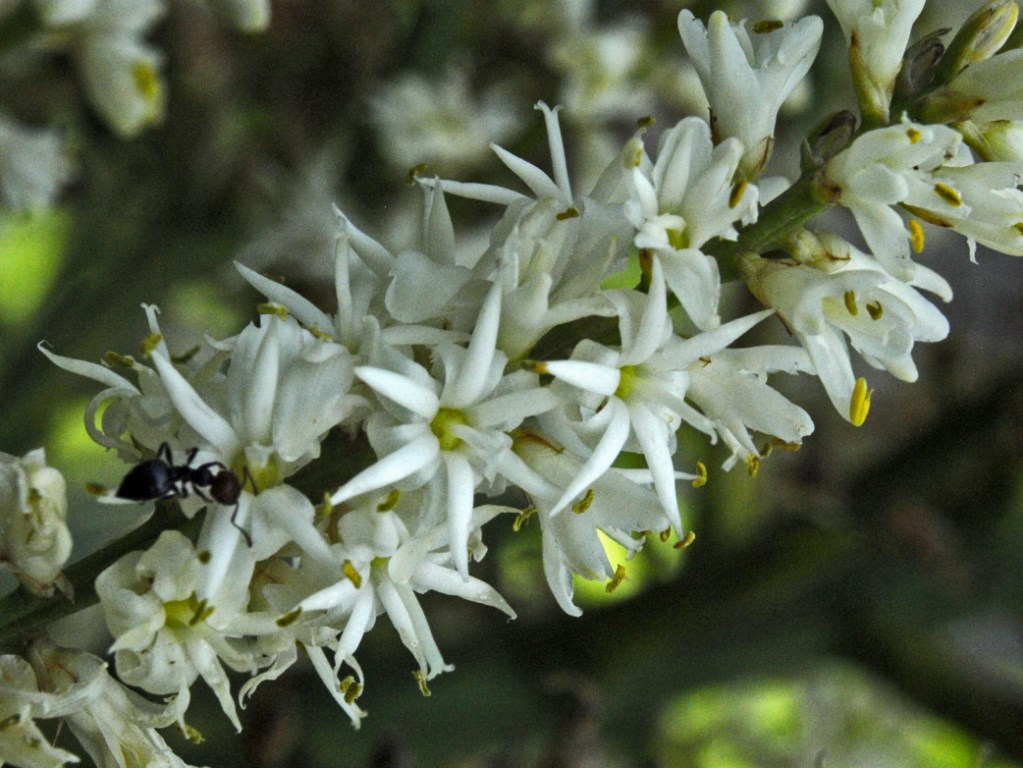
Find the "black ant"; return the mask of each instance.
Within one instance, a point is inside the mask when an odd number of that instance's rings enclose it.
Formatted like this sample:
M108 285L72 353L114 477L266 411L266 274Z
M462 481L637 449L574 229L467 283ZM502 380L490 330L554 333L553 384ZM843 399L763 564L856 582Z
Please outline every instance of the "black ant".
M239 501L244 484L230 468L220 461L207 462L197 467L191 466L198 452L198 447L189 450L184 464L175 466L169 444L163 441L158 448L156 458L143 461L129 471L123 479L114 495L119 498L142 502L177 497L186 499L192 492L206 502L215 501L223 505L235 507L230 520L251 545L251 537L235 521L239 506ZM250 483L255 491L255 482L246 466L243 479ZM208 495L202 491L207 488Z

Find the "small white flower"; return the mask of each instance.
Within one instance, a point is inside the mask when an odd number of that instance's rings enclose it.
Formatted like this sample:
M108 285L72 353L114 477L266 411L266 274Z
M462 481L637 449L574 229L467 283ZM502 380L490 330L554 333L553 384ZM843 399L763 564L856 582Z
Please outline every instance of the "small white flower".
M622 346L620 352L585 339L577 345L570 360L536 363L537 371L552 375L576 391L580 419L571 427L594 446L578 474L567 486L551 514L558 514L608 470L622 449L642 451L665 516L680 535L683 531L675 489L677 475L671 459L676 447L675 433L692 410L684 401L689 382L688 368L701 358L725 347L766 316L770 310L736 320L686 341L674 335L667 310L664 277L658 262L654 260L648 295L632 291L613 291L606 294L617 305ZM550 418L541 420L546 430L556 428L558 411ZM562 440L560 432L554 432L555 438Z
M214 691L224 711L239 731L240 725L222 661L235 670L254 672L258 661L250 651L234 644L226 634L233 618L244 611L254 562L246 549L237 548L230 579L221 580L221 590L207 598L199 598L208 559L199 556L191 542L178 531L165 531L149 550L126 555L96 578L96 590L102 605L108 629L115 638L113 648L118 676L125 682L158 695L175 695L174 716L183 727L192 684L200 675Z
M1 655L0 660L0 724L0 765L9 764L26 768L59 768L67 763L79 763L77 755L51 745L33 719L58 716L65 710L75 708L83 698L82 691L55 693L40 691L34 670L24 658L12 655Z
M839 21L849 47L849 59L853 77L864 116L876 124L888 122L891 98L914 22L923 9L926 0L827 0L829 6Z
M844 206L851 210L871 251L893 276L902 280L912 279L916 266L910 258L910 236L902 217L891 207L932 191L935 184L933 172L962 151L960 134L946 126L917 124L907 121L902 124L876 129L862 134L848 147L834 156L824 170L824 186Z
M165 705L152 702L122 685L107 673L107 664L92 654L59 647L47 639L35 641L29 650L29 656L39 680L47 690L68 698L77 696L83 699L77 706L63 708L63 719L85 751L100 768L133 768L144 765L148 768L187 768L187 764L175 754L155 729L171 725L175 720L174 704Z
M518 474L522 487L539 516L541 525L544 569L549 588L563 611L574 616L581 615L581 610L572 602L574 573L588 580L610 579L614 572L598 533L602 532L627 550L630 557L643 547L646 538L634 534L666 530L670 523L656 494L628 479L625 474L614 469L607 470L590 485L591 493L570 512L558 513L561 497L582 470L583 459L534 431L524 429L516 433L513 451L525 470Z
M791 260L765 259L750 253L739 263L750 289L765 305L773 307L806 350L836 410L853 424L863 423L859 397L854 398L855 379L843 333L868 364L886 370L904 381L914 381L918 374L911 355L914 343L939 341L948 335L948 322L940 311L917 292L916 286L935 293L946 301L951 299L951 288L939 275L919 265L912 280L907 283L892 278L878 262L836 236L820 233L804 238L813 255L802 259L803 264Z
M0 204L17 210L32 210L45 207L52 204L61 187L69 181L73 173L73 165L64 140L57 131L50 129L33 129L22 125L0 113Z
M806 75L819 49L823 27L820 17L812 16L750 34L743 21L733 24L723 11L714 11L705 27L689 10L683 10L678 17L679 33L699 75L711 109L711 123L716 142L730 136L739 139L746 150L740 166L748 179L759 177L771 154L778 111L786 99Z
M720 277L716 260L703 254L699 248L714 238L737 239L737 223L748 224L756 219L758 194L757 187L734 181L744 148L737 139L729 138L714 147L707 122L695 118L687 118L662 134L656 163L651 165L645 154L628 176L630 196L623 209L636 230L634 241L636 247L653 251L664 271L665 280L695 324L703 330L719 326L718 303L720 295Z
M506 359L495 347L501 306L501 286L493 285L480 311L476 327L467 349L449 343L437 345L433 351L441 365L442 382L414 362L380 348L386 367L368 366L358 367L354 373L377 394L382 408L371 416L366 429L379 460L343 485L330 499L335 505L365 493L400 483L408 491L430 483L446 489L451 550L460 573L467 577L466 541L469 536L473 494L480 484L497 482L511 441L506 433L527 417L553 408L560 402L548 389L539 387L534 374L503 375Z
M47 466L44 448L31 451L20 459L0 451L0 568L10 568L25 587L36 595L51 596L56 588L66 591L71 589L60 572L71 553L72 539L67 524L67 499L65 479L59 471Z

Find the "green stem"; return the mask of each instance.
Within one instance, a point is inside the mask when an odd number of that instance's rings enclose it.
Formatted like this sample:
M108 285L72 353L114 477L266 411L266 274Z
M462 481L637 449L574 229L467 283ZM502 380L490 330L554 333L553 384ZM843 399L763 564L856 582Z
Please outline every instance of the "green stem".
M4 624L0 629L0 650L7 652L18 652L23 644L42 633L53 622L94 605L98 600L95 588L95 581L98 575L127 553L149 547L163 531L178 528L189 534L197 531L201 516L188 520L182 516L177 502L159 502L151 518L133 531L68 567L64 574L74 590L71 600L58 593L48 598L33 595L21 587L0 600L0 615Z
M718 259L722 282L738 279L740 275L736 261L740 254L750 252L761 254L782 247L792 233L832 206L814 173L803 177L763 208L755 224L741 231L736 241L719 240L704 246L704 252Z

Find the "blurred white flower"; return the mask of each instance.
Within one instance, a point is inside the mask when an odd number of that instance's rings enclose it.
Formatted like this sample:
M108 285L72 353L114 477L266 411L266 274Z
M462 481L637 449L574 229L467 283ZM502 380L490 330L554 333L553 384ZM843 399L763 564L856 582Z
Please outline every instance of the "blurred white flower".
M54 129L37 129L26 127L0 113L0 205L19 210L33 210L51 205L62 187L71 179L74 169L69 150L62 136Z
M0 568L10 569L24 586L36 595L51 596L55 588L65 591L71 589L60 572L71 553L72 539L67 524L67 496L65 479L59 471L47 466L44 448L31 451L22 458L0 452Z
M79 758L72 753L52 745L33 719L57 716L66 709L74 709L83 697L82 691L53 693L40 691L35 673L28 661L16 655L1 655L0 660L0 724L0 764L19 766L23 768L59 768L67 763L79 763Z

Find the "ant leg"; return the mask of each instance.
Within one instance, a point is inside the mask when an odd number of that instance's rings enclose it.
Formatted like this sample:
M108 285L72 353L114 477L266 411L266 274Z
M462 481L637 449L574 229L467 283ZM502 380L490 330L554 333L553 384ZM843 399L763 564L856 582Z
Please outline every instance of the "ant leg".
M252 547L252 542L251 535L243 528L238 523L236 519L238 513L240 509L240 502L235 507L230 519L231 524L239 531L245 540L247 545L251 549Z
M243 469L243 474L242 487L244 488L245 483L247 482L251 485L254 495L258 495L259 492L254 478L250 472L248 467L246 464Z
M159 445L156 455L157 460L163 461L169 466L173 466L173 456L168 442L164 441Z
M185 462L183 466L185 467L189 467L200 449L198 447L194 447L187 452Z

